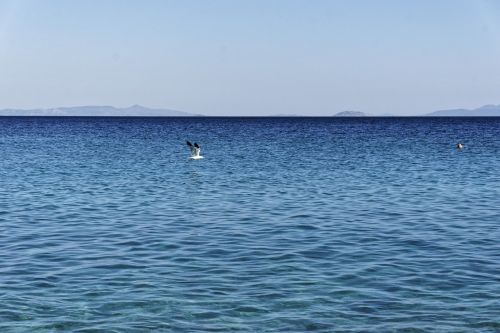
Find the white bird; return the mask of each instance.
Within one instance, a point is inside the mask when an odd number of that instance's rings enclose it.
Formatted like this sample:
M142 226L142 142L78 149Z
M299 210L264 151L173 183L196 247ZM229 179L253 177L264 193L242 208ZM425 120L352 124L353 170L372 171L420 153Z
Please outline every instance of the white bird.
M463 149L464 145L461 143L457 143L456 146L457 149Z
M204 156L200 156L201 149L199 145L196 143L194 143L194 146L191 142L187 141L186 142L190 149L191 153L190 159L202 159L203 157Z

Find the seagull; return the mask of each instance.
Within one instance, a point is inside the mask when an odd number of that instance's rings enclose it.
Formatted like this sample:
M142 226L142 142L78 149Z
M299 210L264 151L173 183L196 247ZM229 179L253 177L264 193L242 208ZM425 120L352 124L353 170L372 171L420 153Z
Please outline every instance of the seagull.
M464 145L461 143L457 143L456 146L457 149L463 149Z
M194 143L194 146L191 142L187 141L186 142L190 149L191 153L191 155L189 159L201 159L204 157L199 155L201 150L200 146L196 143Z

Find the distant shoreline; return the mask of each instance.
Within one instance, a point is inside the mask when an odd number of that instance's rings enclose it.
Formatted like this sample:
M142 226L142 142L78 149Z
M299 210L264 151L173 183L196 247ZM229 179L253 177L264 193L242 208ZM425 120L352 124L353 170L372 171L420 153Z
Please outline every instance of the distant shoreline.
M246 117L253 118L257 117L274 118L384 118L433 117L443 117L447 118L464 117L500 117L500 105L487 105L474 109L453 109L436 111L429 113L413 115L395 115L388 112L378 115L367 112L351 110L347 111L343 111L328 115L308 115L280 113L267 115L218 115L214 116L187 112L163 108L150 108L135 104L129 107L117 107L106 105L100 105L77 106L46 108L21 109L11 108L0 109L0 117L109 117L240 117Z

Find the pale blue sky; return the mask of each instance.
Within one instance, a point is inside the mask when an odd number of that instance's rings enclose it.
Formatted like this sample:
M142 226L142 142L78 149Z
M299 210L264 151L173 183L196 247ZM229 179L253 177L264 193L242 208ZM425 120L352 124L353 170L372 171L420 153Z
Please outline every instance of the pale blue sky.
M291 113L309 115L330 115L343 110L358 110L370 113L419 114L439 109L461 107L472 108L487 104L500 104L500 2L492 0L338 1L302 0L200 1L50 0L0 0L0 108L25 108L88 105L112 105L120 107L137 104L211 115L259 115Z

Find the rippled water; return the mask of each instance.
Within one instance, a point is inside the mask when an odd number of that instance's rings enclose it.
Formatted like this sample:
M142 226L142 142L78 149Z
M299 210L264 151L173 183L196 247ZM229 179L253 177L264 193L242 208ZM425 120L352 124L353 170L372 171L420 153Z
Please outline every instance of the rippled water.
M475 332L500 332L500 119L448 118L107 118L0 118L0 332ZM185 139L201 143L203 160L189 161ZM464 141L465 149L457 152L453 144Z

